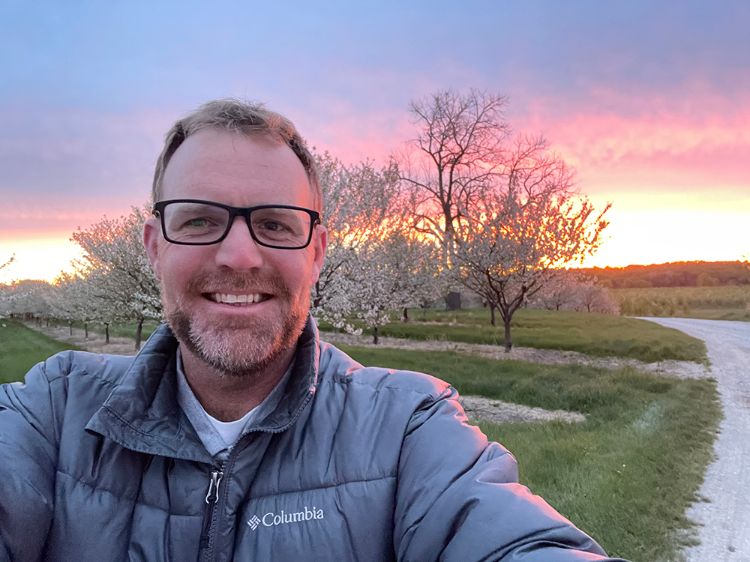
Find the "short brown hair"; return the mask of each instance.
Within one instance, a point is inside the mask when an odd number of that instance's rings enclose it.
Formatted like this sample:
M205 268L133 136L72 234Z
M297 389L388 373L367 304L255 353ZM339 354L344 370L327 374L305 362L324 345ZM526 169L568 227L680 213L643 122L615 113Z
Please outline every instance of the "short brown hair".
M203 129L211 128L240 133L247 136L256 135L265 135L283 142L296 154L305 169L313 194L315 210L322 213L323 201L315 160L295 126L289 119L276 112L266 109L263 104L246 102L229 98L210 101L204 104L192 113L177 121L167 133L164 147L157 160L152 187L153 203L159 201L164 174L171 157L187 137Z

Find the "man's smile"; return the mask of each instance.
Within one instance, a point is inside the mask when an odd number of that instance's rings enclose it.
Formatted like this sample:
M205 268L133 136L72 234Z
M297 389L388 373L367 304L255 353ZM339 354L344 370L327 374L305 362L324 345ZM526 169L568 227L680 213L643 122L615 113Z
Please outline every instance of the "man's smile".
M205 293L204 296L214 302L222 304L243 305L253 304L263 302L271 298L271 295L263 293Z

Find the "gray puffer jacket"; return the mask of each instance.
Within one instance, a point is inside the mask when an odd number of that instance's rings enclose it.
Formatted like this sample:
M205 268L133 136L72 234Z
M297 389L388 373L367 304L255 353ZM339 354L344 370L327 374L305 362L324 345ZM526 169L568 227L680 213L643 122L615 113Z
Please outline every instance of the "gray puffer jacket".
M390 560L431 561L525 560L534 561L596 560L605 554L593 541L517 482L516 462L508 452L468 424L452 387L423 374L362 367L336 348L318 341L316 325L310 320L301 338L295 367L279 406L259 419L233 448L227 461L220 464L208 454L176 401L175 340L168 327L159 328L136 358L64 352L31 369L24 382L0 386L0 561L211 561Z

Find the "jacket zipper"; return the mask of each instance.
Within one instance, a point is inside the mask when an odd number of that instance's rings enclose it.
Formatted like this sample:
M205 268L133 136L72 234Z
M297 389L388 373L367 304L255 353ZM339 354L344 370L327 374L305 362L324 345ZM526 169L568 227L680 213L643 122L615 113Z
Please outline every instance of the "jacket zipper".
M252 429L242 436L232 449L229 456L218 470L213 470L210 474L210 479L205 501L208 506L204 519L200 542L200 551L199 560L212 561L216 559L214 552L215 545L211 544L211 538L215 531L214 519L216 518L216 507L220 499L219 488L224 475L230 473L237 455L253 438L255 434L260 432L272 434L277 434L287 430L296 420L296 414L294 419L282 427L270 429ZM302 405L304 406L310 401L311 395L309 395ZM303 408L299 407L298 413Z
M228 458L224 460L222 465L210 473L209 485L205 499L207 506L207 511L204 520L200 543L200 550L201 554L199 558L202 561L214 561L216 557L214 552L215 544L211 543L211 539L215 535L216 527L215 523L217 506L221 499L220 490L220 485L225 474L231 473L237 453L239 444L249 442L252 438L252 433L248 433L241 437L237 444L231 450Z
M223 476L223 471L212 471L207 494L204 501L208 504L213 503L215 504L218 499L218 495L219 487L221 480Z
M210 473L209 485L205 499L205 503L208 505L206 514L204 518L203 527L201 535L200 546L201 550L207 549L209 545L211 528L214 517L215 508L219 498L219 488L224 473L220 470L215 470Z

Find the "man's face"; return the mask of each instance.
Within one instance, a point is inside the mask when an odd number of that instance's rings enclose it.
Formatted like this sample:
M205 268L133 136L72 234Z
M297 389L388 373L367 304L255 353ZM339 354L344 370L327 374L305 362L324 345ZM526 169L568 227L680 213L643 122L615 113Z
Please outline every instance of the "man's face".
M160 281L165 316L181 343L195 356L223 373L233 375L257 374L294 347L306 320L311 286L317 281L322 266L326 243L326 232L321 226L315 227L310 246L296 250L276 249L259 246L252 238L244 218L238 217L225 239L217 244L202 246L175 245L164 241L157 218L148 219L144 229L144 241L153 268ZM174 154L165 171L160 199L200 199L241 207L269 204L291 205L314 209L314 198L303 166L289 147L262 136L250 137L207 128L187 138Z

